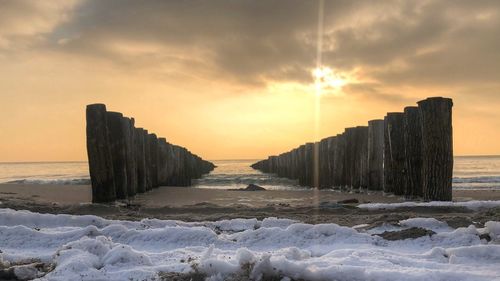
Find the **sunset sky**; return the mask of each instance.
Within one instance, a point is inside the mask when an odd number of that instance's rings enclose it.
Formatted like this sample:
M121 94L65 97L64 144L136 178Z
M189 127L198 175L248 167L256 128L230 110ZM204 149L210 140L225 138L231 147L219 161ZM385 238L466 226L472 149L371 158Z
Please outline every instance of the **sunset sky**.
M85 133L85 106L90 103L105 103L109 110L119 111L136 119L136 124L187 148L207 159L258 158L288 150L304 142L341 133L345 127L367 124L368 119L382 118L388 111L398 111L428 96L446 96L454 99L454 155L500 154L500 1L324 1L321 67L328 70L326 80L333 78L331 85L323 85L319 109L319 131L315 133L316 89L314 74L317 62L319 2L311 0L253 1L220 0L200 1L0 1L0 161L33 161L86 160Z

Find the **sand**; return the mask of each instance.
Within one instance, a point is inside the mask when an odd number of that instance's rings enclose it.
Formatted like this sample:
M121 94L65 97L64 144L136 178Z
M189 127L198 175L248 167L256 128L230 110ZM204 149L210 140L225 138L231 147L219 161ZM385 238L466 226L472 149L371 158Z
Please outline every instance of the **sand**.
M373 192L369 194L348 193L335 191L293 190L274 190L250 192L178 187L161 187L150 192L139 195L129 202L119 202L111 204L91 204L91 187L83 185L42 185L0 184L0 207L46 213L60 213L84 215L89 214L96 215L111 219L139 220L145 218L170 219L188 221L210 221L235 218L256 218L261 219L269 217L289 218L308 223L335 223L348 226L363 224L377 224L396 221L414 217L433 217L447 222L453 226L466 226L473 224L480 226L489 220L500 220L500 208L480 211L473 211L463 208L451 207L422 207L391 210L367 210L356 208L356 204L336 204L337 201L348 199L357 199L359 203L378 202L386 203L395 202L404 202L402 198L395 196L386 196L379 192ZM466 191L457 189L454 193L454 201L481 200L500 200L500 191L490 190Z

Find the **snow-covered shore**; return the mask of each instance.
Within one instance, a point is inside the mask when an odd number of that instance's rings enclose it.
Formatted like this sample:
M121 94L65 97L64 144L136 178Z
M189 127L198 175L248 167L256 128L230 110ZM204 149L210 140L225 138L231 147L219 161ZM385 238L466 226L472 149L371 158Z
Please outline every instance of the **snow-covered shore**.
M336 224L305 224L286 219L267 218L260 221L256 219L237 219L212 222L188 222L148 219L137 221L108 220L95 216L79 216L42 214L8 209L0 209L0 258L5 268L14 264L25 264L31 261L39 261L56 266L40 280L161 280L159 276L168 273L198 273L210 280L226 280L231 276L248 276L255 280L263 277L278 276L284 280L304 279L309 280L495 280L500 274L500 222L488 222L481 229L473 226L455 229L442 222L432 218L416 218L400 221L398 225L382 225L371 229L342 227ZM376 235L386 231L395 231L417 226L429 230L436 234L413 239L390 241ZM20 275L44 274L28 267L21 267L16 269Z

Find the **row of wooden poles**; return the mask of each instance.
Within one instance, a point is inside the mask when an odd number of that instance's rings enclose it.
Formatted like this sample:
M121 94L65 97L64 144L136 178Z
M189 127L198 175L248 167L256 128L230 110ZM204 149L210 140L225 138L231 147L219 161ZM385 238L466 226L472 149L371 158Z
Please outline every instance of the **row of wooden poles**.
M134 118L124 117L121 113L107 111L105 104L91 104L86 107L86 126L88 159L92 188L92 201L96 203L113 201L117 199L127 199L138 193L143 193L159 186L190 186L192 179L200 178L203 174L208 173L215 168L214 164L204 160L183 147L168 143L165 138L159 138L154 134L142 128L136 128Z
M266 173L274 173L279 176L298 180L299 185L322 188L336 187L354 189L380 190L409 198L422 198L426 200L448 201L452 199L453 148L452 141L452 100L448 98L434 97L417 102L418 106L411 106L404 108L404 112L390 112L382 119L369 121L367 126L348 128L341 134L323 139L318 142L304 144L290 151L255 163L252 167Z

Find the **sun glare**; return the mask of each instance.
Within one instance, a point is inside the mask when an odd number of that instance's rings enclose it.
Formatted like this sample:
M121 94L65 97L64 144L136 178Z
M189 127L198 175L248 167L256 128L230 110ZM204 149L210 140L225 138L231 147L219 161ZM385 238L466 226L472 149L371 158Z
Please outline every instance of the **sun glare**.
M342 87L346 85L347 81L346 77L340 74L335 72L335 71L328 67L317 67L312 72L317 93L322 94L332 93L335 94L341 94Z

